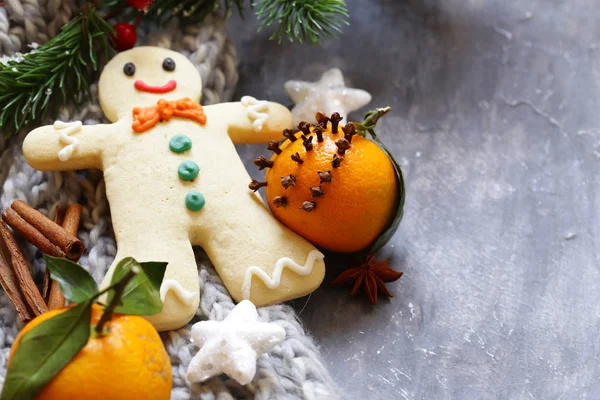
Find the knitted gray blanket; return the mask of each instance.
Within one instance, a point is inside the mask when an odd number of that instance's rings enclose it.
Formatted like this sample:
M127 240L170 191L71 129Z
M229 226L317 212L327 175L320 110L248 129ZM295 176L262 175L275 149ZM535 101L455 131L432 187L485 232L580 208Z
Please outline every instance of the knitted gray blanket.
M261 399L333 399L342 397L323 364L317 346L306 333L291 307L282 305L260 308L259 313L261 320L281 325L287 333L284 342L259 358L256 377L250 385L242 386L225 376L217 377L202 384L190 384L185 377L188 364L198 348L188 340L192 323L205 319L223 320L235 305L204 253L198 249L197 258L199 268L201 303L193 322L181 330L161 334L173 368L173 388L171 398L175 400L252 398ZM23 134L8 140L0 136L0 208L7 208L15 200L20 199L49 215L56 206L78 202L84 206L79 235L88 249L80 262L100 282L117 253L102 176L99 171L45 173L34 170L25 163L21 150ZM182 31L174 24L160 31L149 28L139 33L142 42L179 51L189 57L201 73L204 84L203 105L230 100L237 81L235 48L226 35L223 20L211 16L200 25L189 27ZM48 0L5 0L5 7L0 7L0 55L27 51L27 45L33 42L42 43L53 37L79 6L78 1ZM3 382L10 348L20 328L16 312L4 292L0 290L0 389ZM86 124L98 123L104 118L96 100L79 109L66 108L59 117L62 121L81 120ZM45 267L39 251L27 243L20 242L25 256L31 263L31 271L37 282L41 281Z

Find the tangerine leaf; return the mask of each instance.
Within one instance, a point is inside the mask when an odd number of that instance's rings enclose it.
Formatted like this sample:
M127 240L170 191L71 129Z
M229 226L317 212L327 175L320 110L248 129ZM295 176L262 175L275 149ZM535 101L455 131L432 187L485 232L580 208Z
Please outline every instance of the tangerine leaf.
M405 184L403 174L400 166L389 150L375 134L371 128L368 132L370 133L374 141L378 144L391 160L394 168L397 182L397 192L398 204L395 215L391 222L384 232L382 233L371 247L368 254L373 254L382 248L391 238L397 230L402 220L406 194Z
M82 303L94 297L99 291L97 284L91 275L83 267L72 261L64 258L60 258L44 255L47 267L49 269L51 278L58 282L61 291L66 299L74 303Z
M374 142L386 153L394 168L397 184L397 207L395 215L383 233L377 239L368 250L368 254L373 254L383 247L391 238L398 228L403 217L403 212L406 192L404 178L400 165L395 159L390 151L376 135L374 129L379 119L389 112L392 109L388 106L370 111L365 114L363 123L354 123L357 133L365 138L368 131Z
M17 350L10 361L3 389L0 400L29 400L34 398L79 352L87 344L90 334L90 324L92 300L87 301L41 323L33 328L21 338Z
M139 263L135 259L128 257L119 262L114 271L111 281L111 286L116 284L127 275L132 268L137 267L140 271L129 283L126 288L121 299L121 305L115 308L115 313L141 315L151 315L162 311L163 304L160 295L160 288L167 265L165 262L149 262ZM108 293L107 304L109 304L114 296L114 290Z

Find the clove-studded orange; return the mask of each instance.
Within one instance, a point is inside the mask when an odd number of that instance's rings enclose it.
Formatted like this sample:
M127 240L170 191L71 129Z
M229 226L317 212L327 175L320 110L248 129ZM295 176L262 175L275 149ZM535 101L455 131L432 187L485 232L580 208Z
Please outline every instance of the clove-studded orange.
M354 124L339 125L341 118L337 112L330 117L317 113L317 125L301 122L297 133L287 129L283 134L287 139L283 143L271 142L268 148L275 153L269 160L261 156L254 161L259 169L267 168L266 182L253 181L249 186L253 191L265 186L267 202L276 218L289 228L321 248L339 252L353 252L365 249L380 236L394 217L397 205L397 182L394 167L385 152L375 143L356 134Z

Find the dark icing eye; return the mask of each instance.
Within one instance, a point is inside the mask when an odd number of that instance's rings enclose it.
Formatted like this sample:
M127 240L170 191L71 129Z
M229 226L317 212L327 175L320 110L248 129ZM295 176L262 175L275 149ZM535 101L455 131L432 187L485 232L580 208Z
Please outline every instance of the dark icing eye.
M132 76L135 74L136 68L134 64L130 62L129 62L125 64L123 68L123 72L128 76Z
M165 58L162 66L165 71L172 71L174 70L176 66L175 61L171 58Z

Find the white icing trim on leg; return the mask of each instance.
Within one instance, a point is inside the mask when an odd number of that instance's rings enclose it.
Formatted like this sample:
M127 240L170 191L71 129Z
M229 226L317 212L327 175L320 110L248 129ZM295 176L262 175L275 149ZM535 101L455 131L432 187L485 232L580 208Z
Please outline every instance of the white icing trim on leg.
M260 132L262 130L263 126L268 120L268 114L259 111L266 111L268 108L268 102L263 100L258 100L251 96L243 96L241 99L241 104L248 108L247 114L249 118L253 120L253 127L256 132Z
M78 139L69 136L80 131L82 127L82 122L78 121L70 122L56 121L54 124L54 129L59 130L60 138L60 142L67 145L63 149L59 151L58 156L59 160L64 162L70 159L74 151L78 148L79 144Z
M184 289L178 281L174 280L164 280L161 285L160 290L160 296L162 301L164 302L166 295L168 291L172 291L175 293L176 297L180 299L184 304L188 305L192 305L198 296L198 292L191 292Z
M324 258L324 254L317 250L312 250L307 257L305 265L301 266L291 259L287 257L280 258L275 264L275 267L272 278L261 268L256 266L252 266L247 269L242 287L242 292L244 299L250 299L252 279L253 275L255 275L261 279L270 289L275 289L280 285L281 277L284 268L288 268L290 269L299 275L304 276L309 275L313 269L315 261L322 261Z

